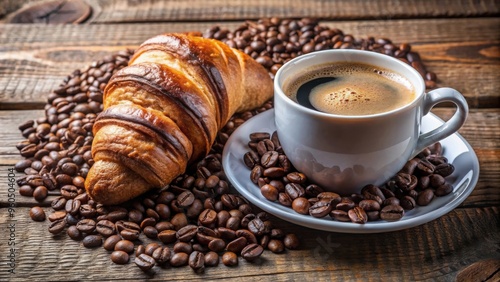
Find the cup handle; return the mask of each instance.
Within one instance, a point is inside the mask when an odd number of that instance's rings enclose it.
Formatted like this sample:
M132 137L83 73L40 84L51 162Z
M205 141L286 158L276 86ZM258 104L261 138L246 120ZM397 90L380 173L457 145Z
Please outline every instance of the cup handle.
M433 144L438 141L443 139L456 132L464 124L468 114L468 105L463 95L456 90L451 88L440 88L428 92L425 96L423 106L423 116L429 113L430 111L436 104L444 102L451 102L455 104L457 108L453 116L447 121L439 127L426 133L421 134L418 139L416 146L412 154L412 158L420 152L426 147Z

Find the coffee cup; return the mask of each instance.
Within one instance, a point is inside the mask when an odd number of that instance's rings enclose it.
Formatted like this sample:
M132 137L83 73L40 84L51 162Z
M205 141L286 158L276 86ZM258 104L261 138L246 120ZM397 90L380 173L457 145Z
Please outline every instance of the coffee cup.
M367 184L382 185L400 170L409 159L415 156L426 147L456 132L465 122L468 112L467 102L459 92L451 88L441 88L426 92L424 80L416 70L402 61L386 55L369 51L355 50L325 50L302 55L284 64L275 75L274 84L274 93L275 123L282 148L294 167L305 174L312 182L320 185L323 189L345 195L359 192ZM420 133L422 119L437 103L450 102L456 104L456 111L450 119L432 131ZM311 96L320 97L312 107L297 100L301 87L311 92ZM402 91L385 95L383 88L392 89L403 85ZM338 81L326 80L323 86L321 77L339 77ZM390 85L377 88L375 85L382 81ZM347 112L335 112L336 108L341 108ZM392 98L395 93L404 99ZM315 86L314 79L319 79L319 84ZM371 109L381 105L375 112ZM392 101L398 101L398 105L393 105ZM364 77L349 77L359 75Z

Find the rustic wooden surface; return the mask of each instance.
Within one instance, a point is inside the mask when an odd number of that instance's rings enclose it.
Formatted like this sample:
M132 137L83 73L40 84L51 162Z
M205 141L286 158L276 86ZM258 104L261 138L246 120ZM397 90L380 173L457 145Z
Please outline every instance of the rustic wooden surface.
M180 1L115 1L87 0L94 12L83 25L66 25L7 24L8 19L24 6L38 4L41 0L10 1L6 0L0 12L0 56L0 281L93 280L140 280L149 278L181 281L198 280L240 279L244 281L347 281L351 280L398 281L404 280L449 281L498 281L500 265L500 62L500 3L494 0L468 1L405 1L366 1L328 0L300 1L289 0L245 1ZM8 171L21 158L14 145L23 139L17 127L22 121L42 117L46 95L75 69L80 69L105 56L127 48L134 48L148 37L164 32L204 30L215 24L234 29L246 20L269 16L288 17L313 16L323 18L322 24L338 28L357 37L387 37L398 43L409 42L421 56L428 69L438 74L440 86L451 86L462 92L471 107L469 118L460 133L473 147L479 159L481 171L479 181L471 195L456 209L440 218L414 228L395 232L368 235L331 233L304 228L276 219L274 223L287 231L296 233L302 240L301 249L278 255L267 252L258 263L250 264L240 259L240 266L233 268L222 266L207 269L204 275L195 274L188 268L155 268L155 276L145 274L132 264L121 266L110 263L108 252L101 248L90 250L64 236L52 236L47 230L48 222L39 223L29 220L29 207L36 205L49 206L51 195L44 204L17 194L14 212L15 230L9 230L8 189ZM15 274L9 274L9 239L15 234L16 261ZM432 111L445 120L453 114L453 108L441 107Z

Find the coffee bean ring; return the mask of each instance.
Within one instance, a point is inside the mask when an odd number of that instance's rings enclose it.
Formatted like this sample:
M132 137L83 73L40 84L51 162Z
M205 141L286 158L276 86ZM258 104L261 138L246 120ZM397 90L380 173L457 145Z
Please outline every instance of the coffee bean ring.
M116 264L128 264L133 257L136 265L146 272L157 265L189 266L199 274L206 267L218 266L220 260L225 265L237 265L238 255L250 262L257 260L265 249L278 253L288 249L295 249L300 245L297 235L275 228L266 213L257 211L241 196L230 192L230 186L222 169L221 154L225 143L236 128L249 118L273 107L271 100L255 110L234 115L219 133L209 154L172 183L168 190L151 192L128 203L116 206L104 206L93 201L85 192L84 181L89 169L94 163L91 152L93 122L102 110L103 91L108 81L115 72L127 65L133 50L124 50L95 62L83 70L76 70L64 79L63 83L48 96L44 117L24 122L19 127L25 140L16 145L24 159L15 164L16 171L26 173L17 180L20 195L32 197L43 205L49 195L60 195L51 202L51 209L33 207L30 211L30 217L35 221L50 220L49 232L55 234L66 232L71 239L81 241L86 248L96 248L101 246L110 253L110 259ZM204 32L205 37L217 39L243 51L267 68L271 78L286 61L302 54L325 49L349 48L375 51L394 56L416 68L426 80L426 86L433 89L436 85L436 75L426 70L418 54L412 50L409 44L396 45L386 38L357 39L337 29L320 25L316 19L302 19L298 20L271 18L253 22L249 21L233 31L215 26ZM271 173L279 174L281 169L272 169L276 163L287 170L290 165L282 154L268 153L266 165ZM260 145L260 151L269 151L272 140ZM300 183L303 176L297 173L287 176ZM289 193L301 193L300 187L291 187ZM292 200L278 192L278 201ZM276 196L273 191L268 191L273 200ZM446 172L449 167L435 168ZM323 214L318 204L317 214ZM415 204L408 198L406 204ZM277 182L268 183L280 187ZM49 216L45 217L45 210L49 211ZM423 170L429 168L420 164Z

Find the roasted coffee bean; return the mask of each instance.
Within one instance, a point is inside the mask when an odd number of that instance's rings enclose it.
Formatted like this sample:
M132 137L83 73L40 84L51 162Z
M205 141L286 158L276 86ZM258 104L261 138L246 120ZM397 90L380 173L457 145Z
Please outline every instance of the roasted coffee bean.
M263 175L264 168L263 167L259 165L255 165L252 170L250 174L250 178L253 183L257 184L260 177L261 178Z
M239 237L244 237L247 239L247 243L249 244L258 243L257 237L250 231L246 229L240 229L236 231L236 236Z
M157 237L161 241L165 244L167 244L175 242L177 238L176 237L176 231L174 230L164 230L159 233Z
M170 261L172 255L170 250L168 247L164 247L162 248L158 248L153 252L152 256L159 265L164 264Z
M404 173L398 173L395 177L395 182L398 188L403 190L404 191L408 191L412 190L416 187L417 183L417 179L415 175L412 175Z
M102 237L99 235L87 235L87 236L83 238L82 242L84 247L89 248L94 248L98 247L102 245Z
M259 156L258 155L255 151L248 151L244 156L244 162L246 166L250 169L252 169L256 166L255 165L259 164L260 160Z
M455 169L453 165L448 163L443 163L445 164L440 164L435 167L434 169L434 173L438 174L444 177L446 177L450 175L454 172L454 168Z
M140 224L140 228L143 229L144 229L149 226L152 227L150 226L155 226L157 222L158 221L154 218L152 217L148 217L144 219Z
M145 246L144 254L151 256L156 249L161 248L161 247L158 243L154 242L151 242Z
M278 152L274 151L266 151L262 156L260 160L260 164L265 168L269 168L277 165L279 156Z
M310 204L306 197L299 197L295 199L294 199L292 203L292 209L296 212L300 214L304 214L305 215L309 214Z
M131 241L123 239L123 240L118 241L115 245L114 250L117 251L123 251L127 253L132 253L134 249L134 245Z
M129 260L129 256L126 252L120 251L113 251L110 257L113 262L117 264L127 264Z
M321 200L327 200L331 201L333 205L334 205L338 204L341 200L341 196L339 194L332 192L322 192L318 194L317 195L316 197Z
M405 196L399 199L399 205L405 210L411 210L415 208L416 207L416 203L415 199L409 196Z
M273 239L271 240L270 240L267 246L269 250L273 252L274 253L279 253L283 252L285 248L284 244L281 240Z
M178 230L176 235L178 240L182 242L188 242L192 240L196 235L198 231L198 226L194 225L188 225Z
M35 221L45 221L46 217L44 210L40 207L36 206L32 208L31 208L29 213L32 220Z
M305 189L305 192L306 196L311 197L317 197L320 193L324 192L322 188L321 188L317 185L313 184L309 184Z
M140 231L141 229L139 225L133 222L125 221L117 221L115 224L116 230L121 233L123 230L128 229L133 230Z
M275 202L274 201L278 200L278 196L279 192L277 188L269 184L264 184L260 189L261 193L267 200L271 201Z
M84 233L86 233L88 234L93 232L96 228L96 223L94 220L90 219L83 219L77 223L76 226L78 230Z
M378 211L366 211L367 217L368 217L368 221L376 221L380 219L380 211L376 210Z
M433 173L434 173L435 166L431 163L423 160L419 162L416 168L416 173L423 176L425 175L429 175Z
M187 217L185 213L176 213L170 220L170 224L171 222L174 226L174 230L178 230L187 225L188 225L188 221Z
M146 226L143 230L144 235L149 238L152 239L156 239L158 235L158 232L156 228L152 226Z
M366 223L368 219L366 212L361 208L359 207L355 207L348 211L348 215L352 222L362 224Z
M27 185L22 185L24 186L19 187L19 194L26 197L32 197L33 195L34 190L31 186Z
M273 151L274 151L274 143L269 139L265 139L258 142L256 147L257 153L260 155L258 156L263 156L266 152ZM262 160L261 158L261 162L262 164Z
M190 243L182 242L178 242L174 245L173 250L176 253L182 252L183 253L190 254L193 250L192 246Z
M264 169L262 173L263 176L273 178L277 178L285 176L287 172L286 172L284 168L280 167L270 167L265 169Z
M80 240L84 237L83 236L82 232L79 231L75 225L73 225L68 227L67 231L66 231L69 237L74 240Z
M329 214L332 218L338 221L345 222L350 222L351 220L347 212L343 210L335 209L337 210L332 210Z
M60 210L64 209L66 206L66 199L64 197L60 196L53 200L52 201L50 204L53 209L57 211Z
M105 237L108 237L116 233L115 225L114 223L108 220L101 220L97 222L96 227L96 231L100 234Z
M401 172L407 174L412 175L414 172L417 166L420 161L420 159L416 158L409 160L404 166L401 170Z
M145 247L144 245L140 245L136 248L135 255L136 257L140 255L141 254L145 253Z
M418 182L417 187L421 190L427 189L430 185L430 177L428 176L422 176L420 177Z
M383 208L380 212L380 217L382 220L391 221L396 221L400 220L403 216L404 214L404 210L401 206L397 205L388 205Z
M452 185L448 183L445 183L441 185L435 190L435 195L438 197L444 196L449 194L453 191L453 187Z
M49 232L53 234L58 234L63 231L66 226L66 219L61 219L50 223L49 228Z
M226 245L226 250L236 253L240 253L243 248L247 245L247 241L245 237L239 237L230 242Z
M365 199L375 200L376 201L380 204L382 204L383 200L385 200L385 197L381 190L377 186L369 184L362 188L362 195L363 195Z
M314 217L320 218L325 216L329 214L332 209L331 200L329 199L323 199L310 206L309 210L309 214Z
M117 243L122 240L119 235L115 235L117 234L113 235L112 235L105 239L104 243L103 244L103 248L107 250L108 251L112 251L114 250Z
M431 174L429 177L430 184L433 188L437 188L442 185L445 184L445 180L444 177L438 174Z
M44 201L46 199L48 195L48 189L44 186L37 186L33 191L33 195L34 199L40 202Z
M293 202L293 201L288 194L284 192L280 192L278 195L278 199L279 203L285 206L291 207Z
M203 270L205 265L205 255L202 253L197 251L193 251L190 255L188 261L190 267L197 272L199 272Z
M141 270L146 271L147 271L154 267L155 263L156 263L154 259L150 256L145 254L141 254L135 258L134 262Z
M284 236L283 242L286 248L292 250L299 248L300 242L298 238L295 234L291 233L288 234Z
M272 239L282 239L285 235L284 231L281 229L278 228L274 228L272 229L270 234Z
M236 238L236 231L232 229L224 227L219 227L217 230L220 235L221 238L227 241L230 241Z
M250 231L257 236L263 235L265 231L265 226L263 221L259 218L255 218L249 222L247 227L249 231Z
M264 250L264 248L258 244L255 243L247 245L245 248L244 247L241 251L241 256L246 260L250 262L254 261L260 257Z
M170 265L174 267L178 267L187 265L188 264L189 256L187 253L179 252L173 255L170 260Z
M300 184L304 184L307 180L307 178L305 174L298 172L291 172L286 175L286 178L292 183Z
M177 202L179 206L183 208L187 208L189 206L194 202L195 198L192 192L188 191L186 191L182 193L177 197Z
M433 200L434 196L434 192L433 190L429 188L424 190L418 194L417 200L416 200L418 205L423 206L427 206Z
M219 255L215 252L211 251L205 254L205 266L211 267L209 266L217 266L219 263Z
M217 212L213 211L215 210L208 209L206 209L199 215L198 220L203 226L210 226L216 222L217 220Z
M224 250L226 246L226 243L223 241L225 240L219 239L218 238L213 240L208 244L208 248L213 251L216 252L220 252Z
M95 208L91 207L93 206L89 204L83 204L82 206L81 204L79 211L81 216L88 218L90 218L96 216L97 212Z
M160 220L160 217L158 213L154 210L150 208L149 207L146 211L146 217L154 219L156 225L156 222ZM150 226L152 225L147 225Z
M175 229L174 226L172 226L174 225L167 221L161 221L156 224L155 227L158 231L159 232L161 232L165 230L173 230Z
M380 210L381 206L377 201L373 200L361 200L358 205L364 210L367 211L376 211ZM396 197L395 199L397 200ZM384 201L385 203L385 200Z
M398 205L400 204L400 200L397 198L393 196L388 198L387 198L383 201L382 206L393 205Z
M293 200L299 197L303 197L305 194L305 190L300 184L294 183L290 183L285 186L285 191L288 196Z
M270 134L266 132L254 132L256 133L251 133L249 136L250 140L254 142L258 142L263 140L268 139L270 138ZM30 127L29 125L28 127Z
M65 185L61 187L61 194L64 198L68 199L72 199L76 197L78 194L78 189L76 186L72 185Z
M223 254L222 259L223 264L227 266L234 266L238 265L238 258L235 252L228 251Z

